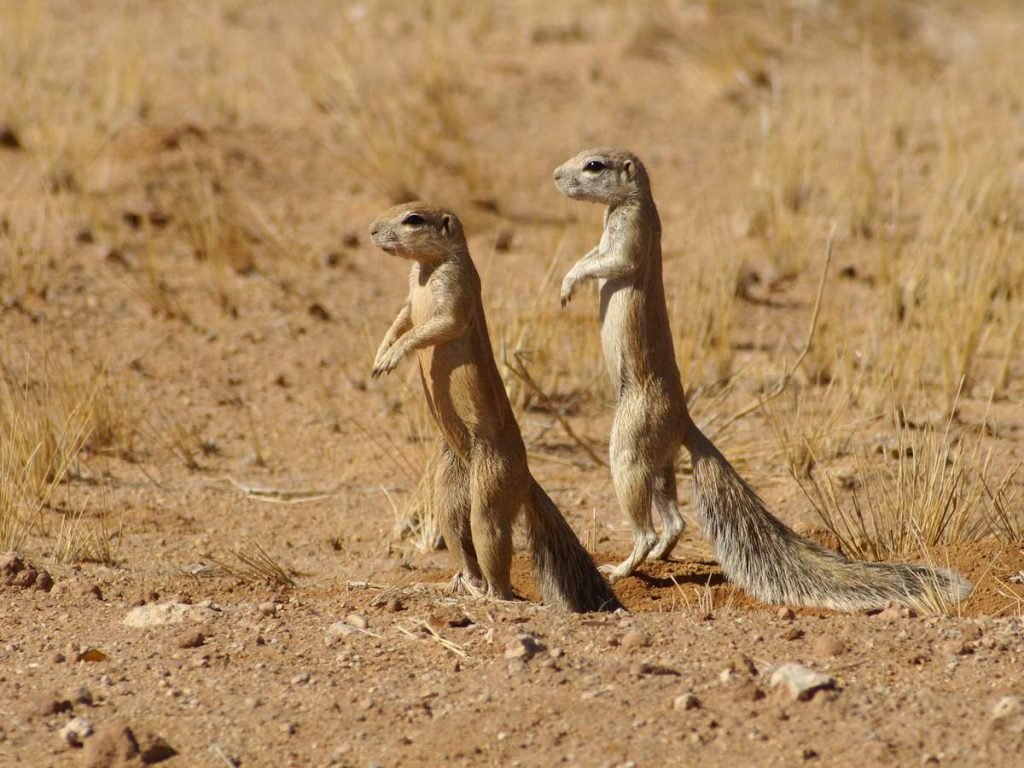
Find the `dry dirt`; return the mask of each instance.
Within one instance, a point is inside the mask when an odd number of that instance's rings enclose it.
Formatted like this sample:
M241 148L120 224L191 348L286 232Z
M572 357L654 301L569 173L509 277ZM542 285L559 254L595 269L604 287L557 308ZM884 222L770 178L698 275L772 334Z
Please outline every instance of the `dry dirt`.
M704 3L666 17L656 2L618 16L613 4L446 4L71 2L41 3L35 42L55 58L52 71L31 83L45 102L87 101L85 114L53 112L70 128L107 102L83 98L110 72L127 84L137 69L147 106L89 150L43 153L45 112L0 115L16 139L0 142L0 217L40 224L39 272L0 306L5 374L43 386L51 358L96 372L122 432L85 448L6 568L0 592L0 765L20 766L767 765L1015 766L1024 759L1024 597L1013 579L1024 572L1023 548L991 537L932 548L931 557L964 573L979 586L953 616L916 616L894 607L870 616L762 606L727 585L693 523L670 563L650 564L615 587L628 613L570 616L537 604L525 561L516 556L517 603L451 598L441 591L452 569L446 552L420 547L394 530L414 494L431 433L412 363L380 381L369 380L372 353L402 300L406 266L373 250L364 234L370 219L406 190L462 211L483 278L495 345L516 342L518 316L544 319L534 369L584 441L605 451L613 399L602 378L592 292L559 312L556 279L598 237L600 212L562 201L550 181L551 168L587 144L628 144L647 161L665 222L666 284L673 297L727 251L761 277L742 298L733 297L735 370L750 373L701 413L735 413L780 373L805 333L820 269L777 280L748 221L751 151L774 80L807 82L807 93L859 94L858 63L879 55L871 76L941 93L949 73L987 52L1019 46L1024 17L1012 3L969 10L895 3L873 48L844 25L858 13L842 2L789 27L758 3L719 17ZM449 103L458 117L442 149L414 148L425 168L397 170L354 146L307 67L347 24L345 50L382 134L390 113L373 113L371 100L406 85L418 101ZM624 557L629 539L607 475L536 403L520 412L535 474L600 561ZM720 439L781 518L817 536L816 522L773 437L770 415L755 410ZM1024 459L1024 367L1019 353L1009 361L1001 397L966 390L957 408L963 426L991 422L982 444L1001 472ZM876 301L860 269L867 236L841 229L830 290ZM805 665L835 681L802 701L772 682L773 670L790 661ZM429 63L453 69L432 91L429 77L392 67L440 34ZM294 585L266 584L241 558L265 553ZM126 625L130 611L181 603L170 624ZM743 77L717 74L717 56L749 62ZM708 388L716 375L694 363L689 384ZM48 572L55 585L29 584L22 565ZM886 54L884 45L925 46L940 53ZM808 238L817 254L828 232L827 216ZM682 509L690 517L689 477L680 465ZM77 538L87 544L75 558L56 543ZM204 234L192 225L213 218L224 231Z

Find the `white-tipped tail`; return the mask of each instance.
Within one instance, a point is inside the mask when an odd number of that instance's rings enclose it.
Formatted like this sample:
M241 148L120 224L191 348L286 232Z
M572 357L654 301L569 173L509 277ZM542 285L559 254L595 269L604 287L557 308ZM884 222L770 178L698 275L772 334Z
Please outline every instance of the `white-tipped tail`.
M693 427L687 443L692 456L696 505L699 524L713 544L717 558L727 578L755 597L767 603L796 605L850 611L880 608L892 601L913 605L954 602L966 598L972 587L961 575L948 570L910 564L854 561L801 537L772 515L758 496L705 436Z

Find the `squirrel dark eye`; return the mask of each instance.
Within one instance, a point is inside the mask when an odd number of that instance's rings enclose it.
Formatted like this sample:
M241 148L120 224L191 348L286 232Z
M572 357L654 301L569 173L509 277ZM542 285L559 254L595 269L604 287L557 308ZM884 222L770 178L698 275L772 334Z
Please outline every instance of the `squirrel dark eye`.
M584 170L591 172L599 172L605 169L605 164L598 160L592 160L585 163Z
M408 215L402 220L402 224L407 225L413 226L417 226L421 225L425 223L424 217L415 213L413 213Z

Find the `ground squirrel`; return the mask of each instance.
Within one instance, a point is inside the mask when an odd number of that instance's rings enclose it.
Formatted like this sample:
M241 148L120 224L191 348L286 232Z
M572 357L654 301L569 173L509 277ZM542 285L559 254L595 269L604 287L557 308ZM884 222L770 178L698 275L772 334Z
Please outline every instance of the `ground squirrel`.
M443 437L429 471L436 472L435 503L444 540L460 566L452 582L456 590L482 590L504 600L513 598L510 576L513 523L520 509L524 509L528 540L540 594L546 602L577 612L618 609L616 597L562 515L529 471L525 446L495 362L482 306L480 278L471 260L460 219L446 210L418 202L395 206L378 217L369 230L374 244L383 251L412 260L408 297L376 353L372 376L391 372L408 353L417 352L426 398Z
M971 589L964 579L951 571L914 565L856 562L802 538L769 513L763 502L691 420L675 358L662 281L661 226L645 168L633 154L619 149L601 148L581 152L554 170L555 185L566 197L607 205L601 242L573 266L562 282L561 300L564 307L582 279L599 279L602 346L608 372L619 395L610 441L611 470L616 494L632 525L634 547L628 558L617 566L602 566L612 581L630 574L646 558L667 558L685 525L677 508L674 463L681 445L691 452L698 522L712 543L726 576L762 601L853 610L876 608L891 600L912 603L933 592L945 598L962 599ZM652 522L652 501L664 524L659 538Z

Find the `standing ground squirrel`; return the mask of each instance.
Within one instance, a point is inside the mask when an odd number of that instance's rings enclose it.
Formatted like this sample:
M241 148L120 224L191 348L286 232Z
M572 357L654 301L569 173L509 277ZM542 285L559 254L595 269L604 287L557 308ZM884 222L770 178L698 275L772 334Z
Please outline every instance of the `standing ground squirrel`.
M955 572L915 565L856 562L823 548L795 533L768 512L763 502L691 420L675 358L662 281L661 226L645 168L633 154L619 149L601 148L581 152L554 170L555 185L566 197L607 205L601 242L573 266L562 283L561 300L564 307L582 279L599 279L602 347L608 372L619 395L610 442L611 471L618 501L631 520L634 542L632 553L619 566L602 566L613 582L633 572L645 558L667 558L685 525L676 506L675 459L681 445L691 452L697 517L727 577L762 601L848 610L878 608L890 600L914 603L932 592L949 599L960 599L970 592L970 585ZM663 529L659 539L652 522L652 501L662 517Z
M521 434L495 363L482 305L480 278L471 260L460 220L449 211L418 202L395 206L378 217L369 230L374 243L381 250L413 261L407 299L377 351L372 374L375 378L394 369L408 353L417 352L426 398L442 435L440 448L428 471L436 472L435 498L442 534L459 567L451 585L457 590L485 590L501 599L513 598L510 576L513 522L523 508L538 589L546 602L577 612L618 609L616 597L551 499L531 475Z

